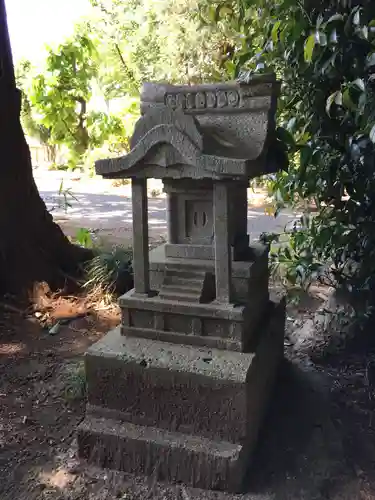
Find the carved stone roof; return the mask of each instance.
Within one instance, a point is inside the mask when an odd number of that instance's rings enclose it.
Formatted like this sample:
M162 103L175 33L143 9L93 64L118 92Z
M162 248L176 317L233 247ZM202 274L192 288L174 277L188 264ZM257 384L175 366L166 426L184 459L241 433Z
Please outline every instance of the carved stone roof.
M141 107L143 115L137 122L131 141L131 151L125 156L96 162L96 172L106 177L134 177L177 178L184 177L199 178L252 177L271 171L276 171L280 167L266 165L268 149L274 134L274 117L279 84L272 76L246 85L236 83L232 84L185 86L179 87L160 84L145 84L143 88Z

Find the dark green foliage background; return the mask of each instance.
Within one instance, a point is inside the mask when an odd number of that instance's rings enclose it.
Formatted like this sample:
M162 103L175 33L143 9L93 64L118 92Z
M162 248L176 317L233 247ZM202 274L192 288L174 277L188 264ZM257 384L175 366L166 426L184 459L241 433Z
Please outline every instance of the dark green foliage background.
M279 112L279 135L288 146L290 161L289 171L279 175L272 185L278 207L300 204L301 200L313 200L318 210L313 217L306 213L302 220L302 230L292 233L288 246L279 248L275 260L286 265L288 276L292 281L305 282L315 277L329 274L336 286L344 287L358 299L362 313L369 316L374 296L375 274L375 2L342 0L324 2L289 0L280 1L254 0L237 0L217 3L202 2L202 21L235 41L225 64L230 76L237 77L244 71L253 72L276 71L283 83Z

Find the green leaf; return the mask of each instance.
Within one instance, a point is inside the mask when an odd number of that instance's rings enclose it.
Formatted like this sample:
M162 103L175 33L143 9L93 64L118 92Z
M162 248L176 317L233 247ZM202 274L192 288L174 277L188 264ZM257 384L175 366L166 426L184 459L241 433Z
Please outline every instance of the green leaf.
M362 28L358 28L356 31L356 32L360 38L362 38L364 40L368 40L368 27L366 26L362 26Z
M321 32L316 32L316 36L315 34L316 39L316 43L319 43L319 45L324 46L328 45L327 44L327 37L325 33Z
M352 111L354 111L356 110L356 106L354 102L351 97L349 88L346 88L342 95L343 99L343 105L348 109Z
M215 12L214 20L216 23L221 19L227 15L233 13L233 9L229 6L226 4L219 4L216 9Z
M337 30L335 28L331 33L329 39L330 43L335 44L339 43L338 42ZM337 55L335 54L334 54L335 56Z
M233 13L233 9L229 6L227 5L223 7L220 12L220 16L223 17L227 15L229 15Z
M316 34L312 34L306 39L305 43L304 52L304 58L306 62L311 62L312 60L313 53L316 42Z
M373 52L367 56L367 58L366 63L367 67L375 66L375 52Z
M353 24L357 26L360 24L360 8L355 8L357 9L353 17Z
M214 23L217 23L218 7L215 8L215 7L211 5L208 9L208 16L210 21Z
M286 129L282 127L278 127L276 130L276 134L277 136L281 141L289 146L295 147L295 141L293 135Z
M357 86L361 91L365 91L365 84L363 79L361 78L357 78L353 83L353 85Z
M343 15L337 13L333 15L327 20L326 24L328 24L335 21L343 21L344 19Z
M331 107L334 102L338 105L342 105L343 100L343 96L341 92L342 91L337 91L333 93L327 98L326 105L326 112L330 117L330 111Z
M369 135L370 140L375 144L375 124L374 124L371 129Z
M297 118L296 117L292 117L288 122L286 128L289 132L293 131L293 130L295 127L297 120Z
M337 52L336 52L330 56L324 63L321 68L321 73L324 75L328 69L329 67L333 67L334 66L337 55Z
M253 51L247 51L243 53L241 53L239 54L237 66L238 66L238 71L243 68L241 67L250 60L253 56Z
M303 146L305 147L301 148L300 155L300 164L301 168L305 171L307 166L309 165L312 158L313 151L312 150L310 146Z
M237 68L236 64L232 61L231 60L227 60L224 64L226 70L231 78L235 78L236 72L237 72Z
M284 253L286 258L289 260L291 260L291 254L290 249L286 246L284 249Z
M274 43L276 44L278 40L279 36L279 30L281 25L281 21L277 21L273 26L272 30L271 31L271 37Z

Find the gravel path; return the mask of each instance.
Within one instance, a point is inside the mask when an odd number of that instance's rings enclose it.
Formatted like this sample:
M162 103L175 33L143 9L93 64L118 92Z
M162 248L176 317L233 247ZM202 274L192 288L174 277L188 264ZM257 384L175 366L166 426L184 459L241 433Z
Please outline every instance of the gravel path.
M74 175L65 172L41 171L37 170L34 174L37 185L41 195L45 201L49 210L53 210L55 220L71 233L80 227L98 231L101 236L109 238L115 243L131 239L132 217L130 185L113 188L108 180L74 180ZM262 232L282 232L287 224L291 224L295 217L291 212L283 212L276 218L266 215L263 207L249 206L248 215L248 231L252 241L257 240ZM149 198L149 229L150 239L160 239L166 235L166 221L165 198L161 196ZM62 205L64 204L64 197L58 194L62 178L64 189L69 188L71 194L67 194L67 200L71 206L65 210ZM161 192L159 181L152 181L156 185L150 189Z

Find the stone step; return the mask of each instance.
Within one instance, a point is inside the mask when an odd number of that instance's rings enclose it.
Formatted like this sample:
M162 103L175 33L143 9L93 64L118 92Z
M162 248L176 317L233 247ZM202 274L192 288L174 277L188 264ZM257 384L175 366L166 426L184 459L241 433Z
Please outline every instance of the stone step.
M244 486L244 479L249 453L239 444L235 444L222 441L214 441L197 436L186 435L182 433L170 432L158 428L135 425L115 420L103 418L96 418L89 415L80 425L78 431L78 451L80 458L86 459L92 464L106 468L110 468L137 475L145 475L154 477L158 480L166 481L172 483L183 483L188 486L210 490L223 490L235 493L242 493Z
M181 287L185 287L185 285L192 289L197 289L201 290L203 283L203 279L191 278L184 278L179 276L171 275L167 275L164 280L163 284L166 285L171 285Z
M138 328L130 327L123 327L123 333L124 335L178 344L199 347L204 347L223 350L226 351L231 351L242 352L242 343L241 339L236 339L205 335L187 334L171 331L165 331L153 329Z
M203 268L171 265L168 264L165 270L164 279L159 294L159 298L163 300L171 300L183 302L190 302L195 303L208 302L214 299L215 293L214 285L207 288L207 278L211 278Z
M163 292L173 293L177 294L181 293L194 294L200 297L202 290L202 286L196 287L198 286L193 286L189 283L183 284L168 283L164 283L162 287Z
M189 302L200 303L201 295L201 291L190 290L187 288L182 289L163 285L158 295L159 299L185 302Z
M165 276L168 277L176 277L190 279L202 280L205 278L206 272L205 270L201 270L196 268L179 268L181 267L172 268L168 265L165 269Z

